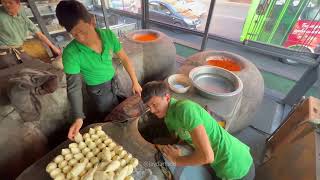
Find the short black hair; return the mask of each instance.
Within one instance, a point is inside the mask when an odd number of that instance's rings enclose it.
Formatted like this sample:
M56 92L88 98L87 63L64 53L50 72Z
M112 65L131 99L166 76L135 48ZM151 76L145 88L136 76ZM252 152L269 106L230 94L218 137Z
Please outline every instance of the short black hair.
M75 0L63 0L59 2L56 8L56 15L58 19L60 25L64 27L69 32L71 31L74 26L76 26L79 21L82 20L87 23L89 23L91 20L91 16L83 4Z
M165 95L170 93L169 89L166 83L162 81L152 81L145 84L142 89L141 97L143 102L146 103L154 96L157 96L164 97Z

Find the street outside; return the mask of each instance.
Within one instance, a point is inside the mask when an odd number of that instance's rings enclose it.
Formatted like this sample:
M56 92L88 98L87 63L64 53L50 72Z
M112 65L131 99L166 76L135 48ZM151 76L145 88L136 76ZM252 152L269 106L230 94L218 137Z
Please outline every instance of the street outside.
M209 31L210 34L214 34L220 36L237 41L239 41L242 30L243 25L249 9L251 0L216 0L215 6L213 11L213 15L211 19ZM204 31L206 23L210 4L211 0L184 0L184 2L189 3L185 7L196 13L202 12L203 13L200 17L201 25L197 26L197 30ZM141 0L123 0L123 9L127 9L130 11L134 12L138 12L141 7ZM168 35L178 38L184 37L182 38L187 41L190 39L190 42L194 42L188 33L178 33L168 32ZM161 0L170 4L174 4L180 1L166 0ZM115 6L118 1L121 5L121 0L111 0ZM133 10L129 10L132 6Z
M232 40L239 41L242 30L243 25L249 9L250 5L249 3L238 3L241 2L248 2L248 0L244 1L245 0L237 0L237 2L235 2L235 0L232 2L224 0L217 0L213 11L213 15L211 19L209 31L210 34L214 34L216 35L225 37ZM201 17L201 21L202 23L199 29L200 31L204 31L205 25L207 18L207 12L205 15ZM210 0L202 0L202 3L207 4L209 8Z

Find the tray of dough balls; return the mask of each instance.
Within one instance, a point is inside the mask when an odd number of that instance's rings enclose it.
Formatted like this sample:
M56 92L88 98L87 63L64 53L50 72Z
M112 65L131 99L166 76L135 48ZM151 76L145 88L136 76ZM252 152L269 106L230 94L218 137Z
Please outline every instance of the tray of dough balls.
M103 131L101 126L95 126L97 127L90 128L88 133L82 134L78 133L75 137L75 142L70 143L67 148L62 149L60 154L55 157L46 167L46 172L49 173L50 177L55 180L73 179L86 180L132 180L133 178L131 175L136 167L138 166L138 160L129 153L121 146L118 145Z

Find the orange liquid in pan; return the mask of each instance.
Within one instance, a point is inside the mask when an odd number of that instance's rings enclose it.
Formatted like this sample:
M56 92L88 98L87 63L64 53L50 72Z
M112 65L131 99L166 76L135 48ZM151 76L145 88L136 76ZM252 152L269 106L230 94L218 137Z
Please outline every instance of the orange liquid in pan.
M230 71L240 71L241 69L241 68L236 62L229 60L208 60L207 63L209 65L220 67Z
M157 36L153 34L144 34L142 35L136 35L134 38L135 40L140 41L151 41L157 39Z

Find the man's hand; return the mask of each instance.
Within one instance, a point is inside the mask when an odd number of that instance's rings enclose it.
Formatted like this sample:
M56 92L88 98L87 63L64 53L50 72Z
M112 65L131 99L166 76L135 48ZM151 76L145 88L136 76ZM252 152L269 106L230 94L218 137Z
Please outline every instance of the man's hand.
M83 119L81 118L77 118L71 126L69 130L68 137L70 140L74 140L74 137L79 131L82 126L83 122Z
M137 95L141 96L142 88L138 82L134 83L132 87L134 95L135 94L139 94Z
M181 155L181 149L175 146L170 145L166 145L164 146L163 146L159 148L163 153L166 158L170 161L175 164L177 164L177 160Z
M56 56L60 56L62 54L61 49L55 46L52 46L51 48L53 52Z

